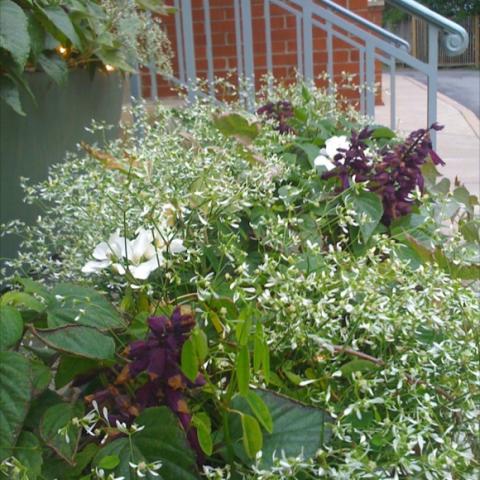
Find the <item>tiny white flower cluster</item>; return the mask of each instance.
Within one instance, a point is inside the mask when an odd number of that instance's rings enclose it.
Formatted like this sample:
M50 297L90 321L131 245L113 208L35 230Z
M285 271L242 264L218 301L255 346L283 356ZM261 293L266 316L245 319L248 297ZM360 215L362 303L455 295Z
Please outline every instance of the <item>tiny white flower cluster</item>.
M82 272L87 274L98 273L106 268L110 268L122 275L129 273L137 280L146 280L152 272L166 263L162 253L167 251L172 254L178 254L186 250L181 239L177 238L168 238L164 229L153 228L149 230L140 228L135 239L130 240L120 235L118 230L111 235L108 241L99 243L95 248L92 254L94 260L89 261L82 267Z
M162 465L162 461L157 461L149 463L142 461L137 464L133 463L134 462L129 462L129 466L134 469L138 477L143 478L149 475L156 477L160 476L157 471L161 469Z

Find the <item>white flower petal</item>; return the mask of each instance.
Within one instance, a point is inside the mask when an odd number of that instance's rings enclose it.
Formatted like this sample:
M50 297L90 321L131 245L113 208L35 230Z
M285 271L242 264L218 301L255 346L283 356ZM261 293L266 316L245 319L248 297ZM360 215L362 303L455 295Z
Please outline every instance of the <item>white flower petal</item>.
M338 148L345 149L350 149L350 143L347 139L347 137L343 135L344 136L334 136L325 141L325 149L329 158L333 159L338 152Z
M315 167L323 167L327 170L331 170L335 168L335 166L331 161L331 160L321 154L314 159L314 163Z
M110 260L103 260L99 261L91 261L87 262L81 270L82 272L87 274L94 273L98 273L102 270L110 266L111 262Z
M187 249L186 248L183 244L183 240L181 239L174 239L170 242L169 247L169 251L173 254L175 254L183 252Z
M112 269L118 273L122 275L123 275L127 272L126 271L124 267L124 266L118 263L114 263L113 265L112 263Z
M135 264L138 264L145 255L147 251L149 246L151 246L152 238L151 232L142 228L140 228L137 237L131 242L132 252L132 256L128 259Z
M150 273L157 269L163 262L163 258L159 255L154 257L149 260L138 265L133 265L129 266L129 269L134 278L141 280L145 280L149 277Z
M111 250L107 242L100 242L95 248L92 255L95 259L100 260L107 260L111 254Z

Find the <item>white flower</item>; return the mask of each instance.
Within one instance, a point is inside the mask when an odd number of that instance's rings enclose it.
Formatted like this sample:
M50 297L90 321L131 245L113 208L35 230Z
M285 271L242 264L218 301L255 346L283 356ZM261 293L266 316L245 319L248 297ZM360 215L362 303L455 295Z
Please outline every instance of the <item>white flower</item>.
M315 167L323 167L327 169L325 170L331 170L336 167L335 166L328 158L322 155L320 155L315 158L314 163Z
M183 240L174 238L169 244L169 251L173 254L181 253L185 251L187 249L186 248L183 244Z
M324 167L327 171L335 168L335 164L333 162L335 155L337 155L339 149L343 149L348 150L351 145L346 136L334 136L326 140L325 147L320 150L319 155L315 158L314 163L315 167Z
M351 145L346 136L342 135L343 136L334 136L326 140L324 149L322 149L320 153L326 154L329 158L333 160L333 159L338 152L338 149L343 149L348 150Z
M118 273L124 276L128 271L136 280L146 280L152 272L164 265L164 259L162 252L167 250L174 255L186 251L183 240L176 238L169 240L164 232L152 231L141 228L137 232L137 236L132 240L119 236L118 232L113 233L107 242L102 242L95 247L92 256L96 259L86 263L82 270L83 273L98 273L102 270L109 267Z

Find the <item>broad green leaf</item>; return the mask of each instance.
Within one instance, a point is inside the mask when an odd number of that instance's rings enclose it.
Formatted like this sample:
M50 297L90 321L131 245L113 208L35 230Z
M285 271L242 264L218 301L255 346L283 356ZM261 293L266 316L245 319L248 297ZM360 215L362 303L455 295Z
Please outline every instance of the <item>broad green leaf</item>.
M12 347L19 342L23 335L23 320L19 312L10 306L0 305L0 350L5 350Z
M192 418L192 424L196 427L197 431L197 435L200 446L205 454L209 456L213 453L213 443L211 433L211 423L210 419L206 413L201 412L197 412Z
M359 359L355 359L350 361L343 365L340 369L344 377L350 377L352 373L357 372L364 372L374 370L378 367L374 363L366 360Z
M40 476L42 469L43 459L42 446L38 438L33 433L23 430L19 437L16 445L13 451L13 455L26 467L28 468L28 480L35 480Z
M366 191L359 192L349 192L345 197L344 201L346 206L354 210L356 219L359 225L360 230L365 244L367 242L380 222L383 215L383 207L379 196L374 193Z
M249 457L253 459L260 450L262 450L263 440L263 436L259 424L255 418L249 415L245 414L240 415L241 420L243 445L246 452Z
M395 132L390 129L391 128L381 126L383 127L378 127L373 131L372 138L377 139L392 139L396 137L396 136Z
M235 113L226 113L215 117L213 122L217 129L227 136L233 136L245 143L249 143L258 136L260 130L258 125L255 123L249 123L242 115Z
M191 336L185 342L182 348L181 357L181 367L182 371L189 380L194 381L198 374L199 364L196 350L194 341Z
M0 0L0 49L4 49L8 51L18 66L19 71L23 69L27 61L30 50L30 39L28 31L28 18L21 7L11 0Z
M0 75L0 100L4 101L4 102L18 114L24 116L25 114L22 108L21 104L19 91L17 86L13 80L9 77L5 75Z
M42 52L45 46L45 31L43 27L34 13L28 12L28 30L30 38L31 56L34 62Z
M87 358L102 360L113 359L115 352L115 343L111 336L105 334L94 328L80 325L69 325L57 328L32 330L35 336L45 343L48 347L61 352Z
M265 429L271 434L273 430L272 418L268 407L260 396L257 395L254 391L250 390L246 397L245 397L250 408L258 420Z
M145 477L151 480L155 478L182 480L194 480L198 478L195 472L195 456L192 450L188 446L185 435L176 417L168 407L157 407L147 409L137 418L135 423L140 426L144 426L144 429L132 435L131 440L122 437L108 444L99 451L94 460L94 465L98 466L105 457L115 455L121 460L112 472L117 476L123 476L127 480L137 480L136 471L129 466L129 461L137 464L143 461L150 462L161 461L163 466L158 471L159 477Z
M253 313L252 308L246 306L240 313L237 325L236 326L236 338L239 344L243 346L247 344L249 336L253 318Z
M34 358L30 360L31 371L32 379L32 383L33 395L36 397L42 393L49 385L52 378L52 372L50 367L46 365L40 360Z
M1 297L0 301L0 305L22 306L27 308L36 312L41 312L45 309L46 305L41 302L28 293L16 291L11 291L6 293Z
M51 291L52 299L47 308L48 322L49 327L57 327L69 324L82 325L94 327L100 330L118 329L126 327L126 323L105 297L93 289L72 284L65 283L57 286Z
M37 60L39 64L47 75L51 77L58 85L63 85L67 81L68 75L68 68L64 60L59 56L55 52L50 54L40 54Z
M317 156L318 158L319 152L320 154L320 149L317 145L311 144L297 144L297 148L298 146L305 154L308 160L309 164L311 168L315 168L315 164L314 161Z
M106 47L100 47L95 50L95 55L106 65L110 65L114 67L123 71L131 73L135 73L135 69L130 65L122 55L120 51L116 48Z
M60 403L47 409L40 420L39 431L42 440L62 458L69 463L73 465L75 455L77 450L81 432L80 427L73 425L72 419L76 417L79 418L83 416L83 406L80 404Z
M278 459L280 452L284 451L287 457L295 457L301 454L306 459L313 458L319 449L330 441L331 431L328 424L331 420L327 413L319 409L307 406L289 398L264 390L256 390L256 394L261 398L270 411L273 425L272 433L264 432L261 465L266 468L271 467L274 451ZM242 452L242 430L237 414L232 413L230 425L235 450L240 458L245 462L245 456ZM252 415L252 410L243 396L235 396L230 404L233 409Z
M112 470L117 467L120 463L120 458L116 455L110 455L102 458L102 459L99 463L98 467L104 469L108 470Z
M80 40L70 19L68 15L65 10L61 6L47 6L41 9L41 10L49 20L62 35L70 40L71 43L78 48L80 48L81 44Z
M240 350L237 356L236 365L236 370L238 386L239 392L243 395L248 395L249 388L250 372L249 352L247 346L243 346Z
M30 362L18 352L0 352L0 403L1 407L0 422L0 462L4 459L12 454L12 449L15 445L29 408L32 393L31 374Z
M27 293L31 293L36 294L43 298L43 299L48 300L51 298L51 295L47 288L43 286L43 285L28 278L19 278L18 281L23 287L24 291Z
M95 369L99 367L99 363L95 360L64 355L62 355L55 376L55 385L57 389L61 388L74 379L77 375L85 373Z
M208 354L208 340L206 334L199 328L195 328L192 333L191 337L195 345L195 348L199 363L202 364L205 360Z

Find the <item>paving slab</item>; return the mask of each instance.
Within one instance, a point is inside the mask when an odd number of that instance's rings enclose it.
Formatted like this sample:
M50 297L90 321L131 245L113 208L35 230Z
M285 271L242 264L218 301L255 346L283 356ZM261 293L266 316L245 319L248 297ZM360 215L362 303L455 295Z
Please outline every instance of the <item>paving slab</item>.
M439 93L437 98L438 122L446 127L438 133L437 151L447 164L439 170L447 177L453 181L456 176L469 190L472 194L480 195L480 119L475 113L446 95ZM397 117L396 130L405 135L411 131L427 126L427 89L424 84L406 75L399 74L396 79ZM376 107L376 121L383 124L390 125L390 101L389 76L385 74L382 80L382 90L384 105Z

